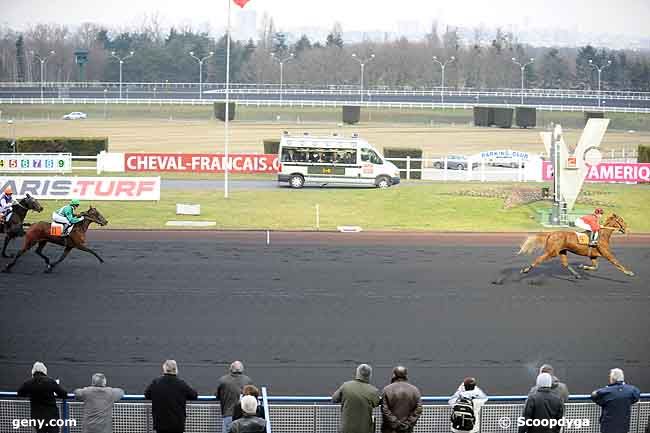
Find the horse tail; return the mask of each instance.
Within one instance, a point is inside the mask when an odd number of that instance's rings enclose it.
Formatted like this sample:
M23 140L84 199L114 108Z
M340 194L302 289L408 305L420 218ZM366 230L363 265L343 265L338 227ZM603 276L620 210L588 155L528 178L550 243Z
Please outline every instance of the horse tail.
M537 234L528 236L522 244L518 253L518 255L525 254L532 254L535 250L543 248L545 244L549 234L542 233Z

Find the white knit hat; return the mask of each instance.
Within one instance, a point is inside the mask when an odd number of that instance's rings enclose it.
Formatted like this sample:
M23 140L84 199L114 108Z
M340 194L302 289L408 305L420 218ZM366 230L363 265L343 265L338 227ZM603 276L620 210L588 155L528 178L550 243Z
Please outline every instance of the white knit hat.
M256 412L258 404L257 400L254 396L248 395L244 396L241 400L241 405L243 412L247 413L248 414L256 414Z
M538 375L536 382L536 384L538 388L545 387L551 387L552 385L552 376L548 373L542 373Z

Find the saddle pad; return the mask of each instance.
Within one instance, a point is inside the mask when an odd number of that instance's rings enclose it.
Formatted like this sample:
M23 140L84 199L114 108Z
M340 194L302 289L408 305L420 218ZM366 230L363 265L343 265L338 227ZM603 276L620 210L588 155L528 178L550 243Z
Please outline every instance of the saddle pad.
M586 245L589 244L589 236L585 233L579 232L575 232L576 236L577 236L578 244L582 245Z
M53 236L62 236L63 230L63 225L58 223L52 222L54 223L51 223L50 231L50 235Z

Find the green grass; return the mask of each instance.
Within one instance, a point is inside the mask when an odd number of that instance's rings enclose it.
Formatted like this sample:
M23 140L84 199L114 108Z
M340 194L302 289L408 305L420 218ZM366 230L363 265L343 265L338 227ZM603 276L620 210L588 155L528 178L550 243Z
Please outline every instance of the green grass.
M502 199L464 196L457 193L462 190L481 191L512 187L516 184L436 183L416 186L408 184L386 190L370 189L321 189L233 190L229 199L224 199L222 191L177 191L163 190L160 202L98 202L94 203L110 223L108 228L162 229L168 220L216 221L219 229L316 230L316 204L320 209L320 230L332 230L341 225L357 225L366 230L482 231L536 231L541 229L537 211L551 206L547 201L504 210ZM615 212L624 217L632 232L650 232L650 222L647 217L650 200L650 185L588 185L589 199L607 203L606 212ZM198 217L175 216L175 203L201 203L202 216ZM48 218L52 211L61 206L63 202L44 202L46 208L42 214L29 214L29 221L38 220L41 215ZM592 210L593 206L579 203L578 209Z

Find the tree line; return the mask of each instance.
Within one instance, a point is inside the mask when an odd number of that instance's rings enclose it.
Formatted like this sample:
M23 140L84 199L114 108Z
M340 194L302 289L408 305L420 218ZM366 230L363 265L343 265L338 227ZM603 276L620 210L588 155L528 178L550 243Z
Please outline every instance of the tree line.
M598 74L594 65L602 67L602 90L650 91L650 53L630 50L613 50L589 46L570 48L536 47L521 43L514 34L497 29L492 35L478 28L469 40L463 40L457 28L450 27L440 30L433 23L429 33L421 41L387 37L382 41L365 40L359 43L344 43L341 26L336 23L324 41L313 41L303 34L296 42L290 42L287 34L276 29L271 18L264 16L262 29L255 40L233 41L231 47L231 81L239 83L279 84L279 59L285 59L283 80L285 84L310 86L335 85L358 86L360 79L360 61L366 60L364 80L366 87L388 86L393 87L429 88L441 86L441 67L432 58L448 63L445 70L445 86L455 88L520 88L521 70L511 59L524 63L534 60L525 70L526 88L598 89ZM79 81L79 72L74 60L74 51L81 48L88 50L85 81L119 81L119 61L111 56L112 51L122 57L133 51L135 55L124 62L123 81L128 82L199 82L198 62L190 56L189 51L201 58L213 53L203 64L203 82L225 82L226 37L212 37L208 31L187 27L164 29L152 18L136 29L124 30L111 29L87 22L74 30L64 25L37 24L22 32L0 26L0 81L40 81L40 58L47 57L45 81Z

